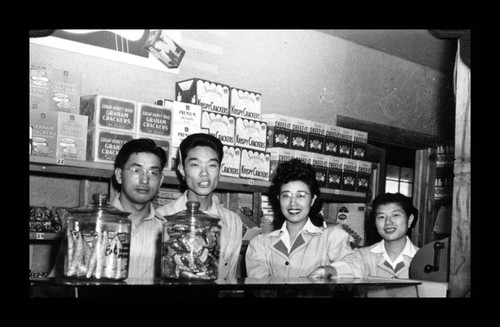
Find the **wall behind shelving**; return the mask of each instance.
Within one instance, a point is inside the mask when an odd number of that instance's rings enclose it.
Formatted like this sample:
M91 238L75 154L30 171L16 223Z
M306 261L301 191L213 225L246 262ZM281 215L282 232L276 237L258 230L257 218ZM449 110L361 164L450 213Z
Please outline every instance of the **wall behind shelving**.
M179 69L179 75L30 43L30 61L40 61L59 67L82 72L82 94L101 94L145 102L151 102L160 98L174 99L175 82L194 77L202 78L261 93L263 97L262 113L280 113L332 124L336 124L336 114L415 131L420 133L438 136L445 131L451 110L452 84L442 73L436 70L314 30L181 30L181 43L186 53Z

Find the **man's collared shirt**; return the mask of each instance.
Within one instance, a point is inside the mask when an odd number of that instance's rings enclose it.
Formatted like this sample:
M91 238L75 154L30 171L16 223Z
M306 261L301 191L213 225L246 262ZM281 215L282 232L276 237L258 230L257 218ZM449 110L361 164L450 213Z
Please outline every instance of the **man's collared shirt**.
M156 214L153 204L150 202L150 214L145 218L141 222L138 226L131 225L131 239L128 272L128 277L147 277L149 278L160 277L161 243L164 218ZM118 193L110 204L120 210L125 211L122 206L119 200L120 193Z

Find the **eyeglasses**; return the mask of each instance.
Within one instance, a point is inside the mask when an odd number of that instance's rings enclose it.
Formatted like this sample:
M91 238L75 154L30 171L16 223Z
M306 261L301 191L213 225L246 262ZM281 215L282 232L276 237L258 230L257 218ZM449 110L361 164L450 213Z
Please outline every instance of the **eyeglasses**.
M297 192L294 194L290 192L286 191L287 192L283 192L279 195L279 199L282 200L291 200L291 198L295 198L297 200L303 200L305 199L307 195L312 194L302 191Z
M141 179L144 175L146 173L149 179L154 180L154 181L159 180L162 174L159 170L148 170L146 171L140 168L136 167L132 167L128 169L127 169L132 175L141 177Z

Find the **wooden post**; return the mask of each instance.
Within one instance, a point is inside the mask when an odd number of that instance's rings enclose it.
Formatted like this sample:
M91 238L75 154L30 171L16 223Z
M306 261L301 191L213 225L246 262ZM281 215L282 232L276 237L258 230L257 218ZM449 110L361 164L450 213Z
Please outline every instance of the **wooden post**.
M436 165L434 148L429 148L416 151L415 166L415 172L413 192L413 203L419 212L415 227L412 231L412 242L419 247L421 247L431 241L432 232L434 224L434 186Z
M471 202L470 149L470 105L470 69L462 62L458 51L455 71L456 89L456 114L455 137L455 153L454 172L453 195L451 240L449 294L450 297L465 297L470 296L471 288L471 242L470 233L471 215L470 206Z

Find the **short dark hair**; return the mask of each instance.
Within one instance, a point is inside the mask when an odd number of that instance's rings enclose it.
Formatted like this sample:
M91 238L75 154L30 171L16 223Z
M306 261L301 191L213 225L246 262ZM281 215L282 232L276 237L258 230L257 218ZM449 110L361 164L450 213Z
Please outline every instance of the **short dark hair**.
M412 199L400 193L384 193L379 195L373 200L372 205L372 214L371 212L373 223L375 220L376 212L379 206L388 204L393 203L397 203L402 207L406 214L408 218L413 214L414 218L411 226L408 226L408 234L412 228L413 229L416 223L418 215L418 210L413 206Z
M280 203L278 198L282 185L286 184L293 181L302 181L308 186L312 194L317 196L317 198L311 208L310 207L309 217L314 225L319 227L323 226L324 219L320 212L323 206L323 201L319 200L320 190L316 177L316 172L311 164L303 162L301 159L293 158L290 160L285 162L281 162L276 169L276 173L269 188L269 198L273 207L274 215L274 227L279 229L286 219L280 209Z
M217 153L220 165L222 163L223 155L223 146L221 141L216 137L212 135L203 133L195 133L189 135L185 138L184 138L179 146L180 153L181 157L180 159L182 164L184 164L188 153L190 150L198 146L206 146L212 148Z
M167 163L167 156L165 150L156 144L152 139L146 138L139 138L137 139L133 139L124 144L115 158L114 167L123 169L131 154L138 153L151 153L158 156L160 160L160 167L162 171ZM115 189L119 191L121 190L121 185L117 181L115 176L113 173L112 184Z

